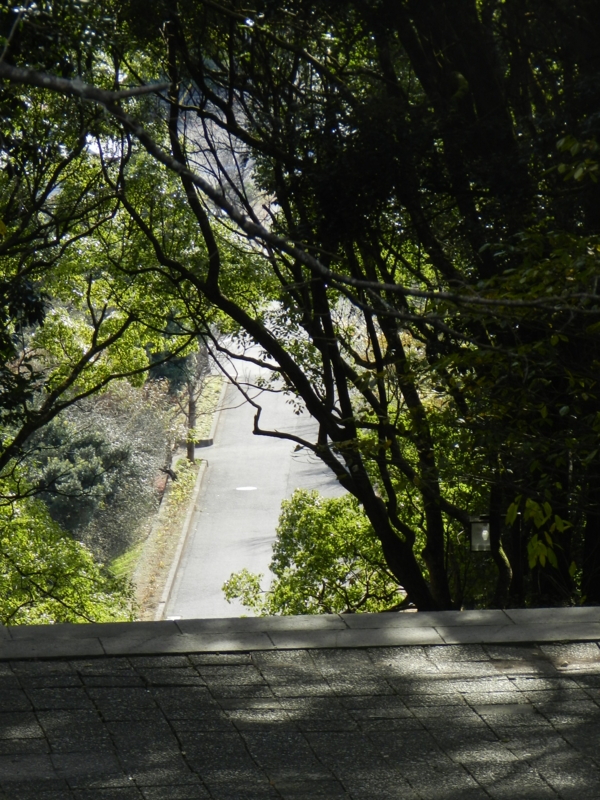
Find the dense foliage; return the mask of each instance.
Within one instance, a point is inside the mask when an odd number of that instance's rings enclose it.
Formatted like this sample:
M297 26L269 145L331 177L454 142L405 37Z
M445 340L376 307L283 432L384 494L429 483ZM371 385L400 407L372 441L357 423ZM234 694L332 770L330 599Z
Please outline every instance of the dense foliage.
M63 622L98 622L131 619L133 614L131 593L126 582L115 578L104 568L96 562L85 546L75 541L52 521L44 504L35 500L26 500L15 506L0 505L0 621L4 624L25 624Z
M216 321L233 336L259 344L275 387L282 387L318 421L318 437L298 442L321 458L360 505L394 578L420 610L477 604L600 602L600 550L597 272L600 225L597 151L600 60L596 40L600 11L593 0L480 0L365 0L240 4L235 0L107 4L49 0L1 18L7 44L0 71L5 82L2 197L5 231L0 247L5 266L5 418L8 431L1 468L18 456L32 431L46 424L68 397L98 389L110 376L142 370L140 341L166 328L166 313L190 339ZM465 529L475 513L490 514L492 551L481 569L467 550ZM73 287L63 302L86 332L70 329L55 303L57 321L44 310L43 290L59 295L60 285ZM55 367L39 367L35 349L14 341L36 334ZM286 432L261 430L259 408L254 432L282 438ZM12 299L27 281L26 303Z
M108 563L134 544L143 532L144 523L156 511L160 495L155 482L171 451L172 418L164 387L150 383L141 390L123 382L113 385L109 391L72 406L30 438L31 455L27 460L30 483L39 487L38 495L46 504L54 521L93 551L99 559Z
M387 567L380 545L355 498L349 495L339 498L323 498L315 491L297 490L289 501L283 501L270 570L275 577L267 591L260 586L263 576L244 571L233 574L223 588L228 600L237 599L258 615L282 614L286 615L303 614L389 611L396 609L404 600L397 582Z

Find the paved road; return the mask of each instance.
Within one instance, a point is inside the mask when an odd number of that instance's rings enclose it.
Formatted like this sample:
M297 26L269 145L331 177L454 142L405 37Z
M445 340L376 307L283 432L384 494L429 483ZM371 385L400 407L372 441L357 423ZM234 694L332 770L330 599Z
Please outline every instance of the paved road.
M227 617L250 613L240 604L229 604L224 598L221 588L232 572L245 568L265 574L264 589L270 583L267 575L281 502L297 488L317 489L330 497L343 493L334 476L313 456L303 449L294 453L294 442L252 435L254 410L243 398L234 386L229 386L215 436L215 445L200 453L208 458L209 465L204 478L198 505L200 509L186 547L165 615L186 618ZM264 392L259 396L262 407L261 427L289 432L309 439L316 428L307 413L296 415L282 394Z
M600 652L595 642L580 644L475 645L272 651L82 658L0 662L0 800L320 800L598 800L600 796Z

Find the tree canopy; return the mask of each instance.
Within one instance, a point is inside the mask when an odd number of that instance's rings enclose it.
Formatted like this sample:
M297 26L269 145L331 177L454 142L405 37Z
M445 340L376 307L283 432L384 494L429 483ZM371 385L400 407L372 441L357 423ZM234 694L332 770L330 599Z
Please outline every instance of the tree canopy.
M263 591L261 585L264 575L251 573L246 569L232 575L223 587L227 600L238 599L258 615L374 612L397 610L405 601L397 582L387 567L379 542L355 498L349 494L338 498L322 498L317 491L296 490L290 499L283 501L270 569L275 578L268 590Z
M316 440L295 441L320 456L361 506L391 572L419 609L454 608L465 603L600 601L600 550L597 272L600 218L597 148L600 59L595 39L600 12L593 0L528 0L524 2L433 0L254 3L183 0L147 4L48 0L22 11L3 11L4 50L0 65L7 130L3 134L3 253L6 259L5 413L15 415L14 391L30 391L35 370L31 357L24 386L10 349L20 330L52 331L51 318L43 323L42 287L54 281L81 280L82 305L92 320L85 351L95 364L95 346L160 316L168 296L184 331L208 331L208 319L258 344L276 387L285 389L319 423ZM465 528L476 513L489 513L495 581L481 589L465 544ZM94 266L106 265L106 278L88 269L75 243L81 238L94 242ZM255 433L294 439L285 432L262 430L258 406ZM101 308L119 309L115 320L93 310L97 292ZM115 354L118 374L137 369ZM120 349L131 359L134 340ZM42 166L47 145L52 168Z

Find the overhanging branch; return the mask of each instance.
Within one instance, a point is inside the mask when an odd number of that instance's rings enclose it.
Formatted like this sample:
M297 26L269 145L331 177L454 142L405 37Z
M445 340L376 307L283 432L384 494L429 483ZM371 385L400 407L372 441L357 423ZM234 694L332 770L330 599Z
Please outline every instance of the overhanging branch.
M84 83L80 80L68 80L27 68L19 68L0 61L0 77L11 82L36 87L101 105L135 137L149 154L169 170L191 182L219 208L251 239L259 241L277 251L286 253L328 282L340 284L358 289L383 291L412 297L452 303L456 305L514 309L527 309L538 308L550 311L578 313L595 316L600 315L600 305L587 308L569 303L592 302L598 304L598 295L583 292L565 293L542 298L523 299L507 298L492 298L458 292L432 291L409 288L398 284L364 280L343 275L330 270L319 260L288 237L282 237L270 231L260 224L250 219L229 202L223 193L166 151L147 133L142 124L119 105L122 100L165 90L170 84L154 84L117 92L100 89Z

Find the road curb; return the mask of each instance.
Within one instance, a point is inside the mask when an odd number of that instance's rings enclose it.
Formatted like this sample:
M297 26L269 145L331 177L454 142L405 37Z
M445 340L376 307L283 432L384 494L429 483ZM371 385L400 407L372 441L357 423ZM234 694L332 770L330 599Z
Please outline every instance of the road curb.
M190 532L192 520L197 510L197 503L201 487L204 474L208 466L207 460L202 460L199 469L187 512L182 528L178 544L164 588L154 616L155 621L162 620L165 610L170 598L177 572L186 543Z
M191 530L194 517L198 510L197 503L204 475L208 466L208 460L202 459L185 519L182 528L178 543L164 588L154 616L155 621L162 620L171 595L183 553ZM213 442L225 395L229 382L223 381L212 423L208 439L196 444L197 448L211 446Z

